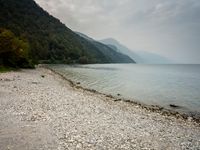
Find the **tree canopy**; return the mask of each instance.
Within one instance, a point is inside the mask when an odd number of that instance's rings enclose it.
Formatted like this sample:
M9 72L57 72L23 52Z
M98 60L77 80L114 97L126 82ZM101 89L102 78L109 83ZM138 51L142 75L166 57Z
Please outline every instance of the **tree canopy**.
M29 58L29 43L24 40L17 37L10 31L5 29L0 29L0 61L4 66L19 67L32 67L31 61Z

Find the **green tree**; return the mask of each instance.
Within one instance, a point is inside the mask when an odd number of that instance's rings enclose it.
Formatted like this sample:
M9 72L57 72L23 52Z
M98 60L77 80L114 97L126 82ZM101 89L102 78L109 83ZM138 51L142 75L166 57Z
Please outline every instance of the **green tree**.
M79 63L82 64L88 64L89 62L87 57L85 56L79 58Z
M4 29L0 29L0 63L4 66L14 67L16 68L21 67L26 68L33 67L30 60L28 56L29 54L29 43L15 36L11 31Z

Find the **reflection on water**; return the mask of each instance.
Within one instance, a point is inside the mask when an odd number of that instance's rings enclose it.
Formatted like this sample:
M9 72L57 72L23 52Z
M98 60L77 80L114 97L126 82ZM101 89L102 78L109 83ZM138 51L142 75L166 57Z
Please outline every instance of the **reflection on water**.
M88 88L94 89L104 93L116 95L121 94L124 98L136 100L140 102L152 105L159 105L168 108L170 103L171 104L179 105L183 108L178 111L193 112L200 112L200 65L146 65L124 64L99 64L97 65L79 65L73 66L61 65L57 65L51 66L54 70L58 71L63 74L68 78L76 82L81 82L82 86Z

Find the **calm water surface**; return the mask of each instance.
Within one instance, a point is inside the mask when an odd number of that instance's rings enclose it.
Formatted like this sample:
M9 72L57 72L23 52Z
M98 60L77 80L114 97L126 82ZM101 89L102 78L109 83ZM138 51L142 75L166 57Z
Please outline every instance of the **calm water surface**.
M187 112L196 112L200 113L200 65L147 65L125 64L98 64L96 65L79 65L75 66L61 65L56 65L50 66L55 70L61 73L71 80L75 82L80 82L82 86L88 88L96 90L107 94L111 94L115 96L119 93L123 98L130 99L143 103L151 105L157 105L162 106L166 108L170 108L169 105L174 104L182 107L176 111Z

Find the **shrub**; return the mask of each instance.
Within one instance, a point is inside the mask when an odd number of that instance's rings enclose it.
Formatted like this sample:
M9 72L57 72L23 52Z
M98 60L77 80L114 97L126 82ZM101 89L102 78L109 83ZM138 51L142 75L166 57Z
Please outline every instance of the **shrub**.
M21 67L24 68L29 68L34 66L32 62L29 58L29 44L28 42L17 37L10 31L6 29L0 29L0 64L3 64L1 65L17 68Z

